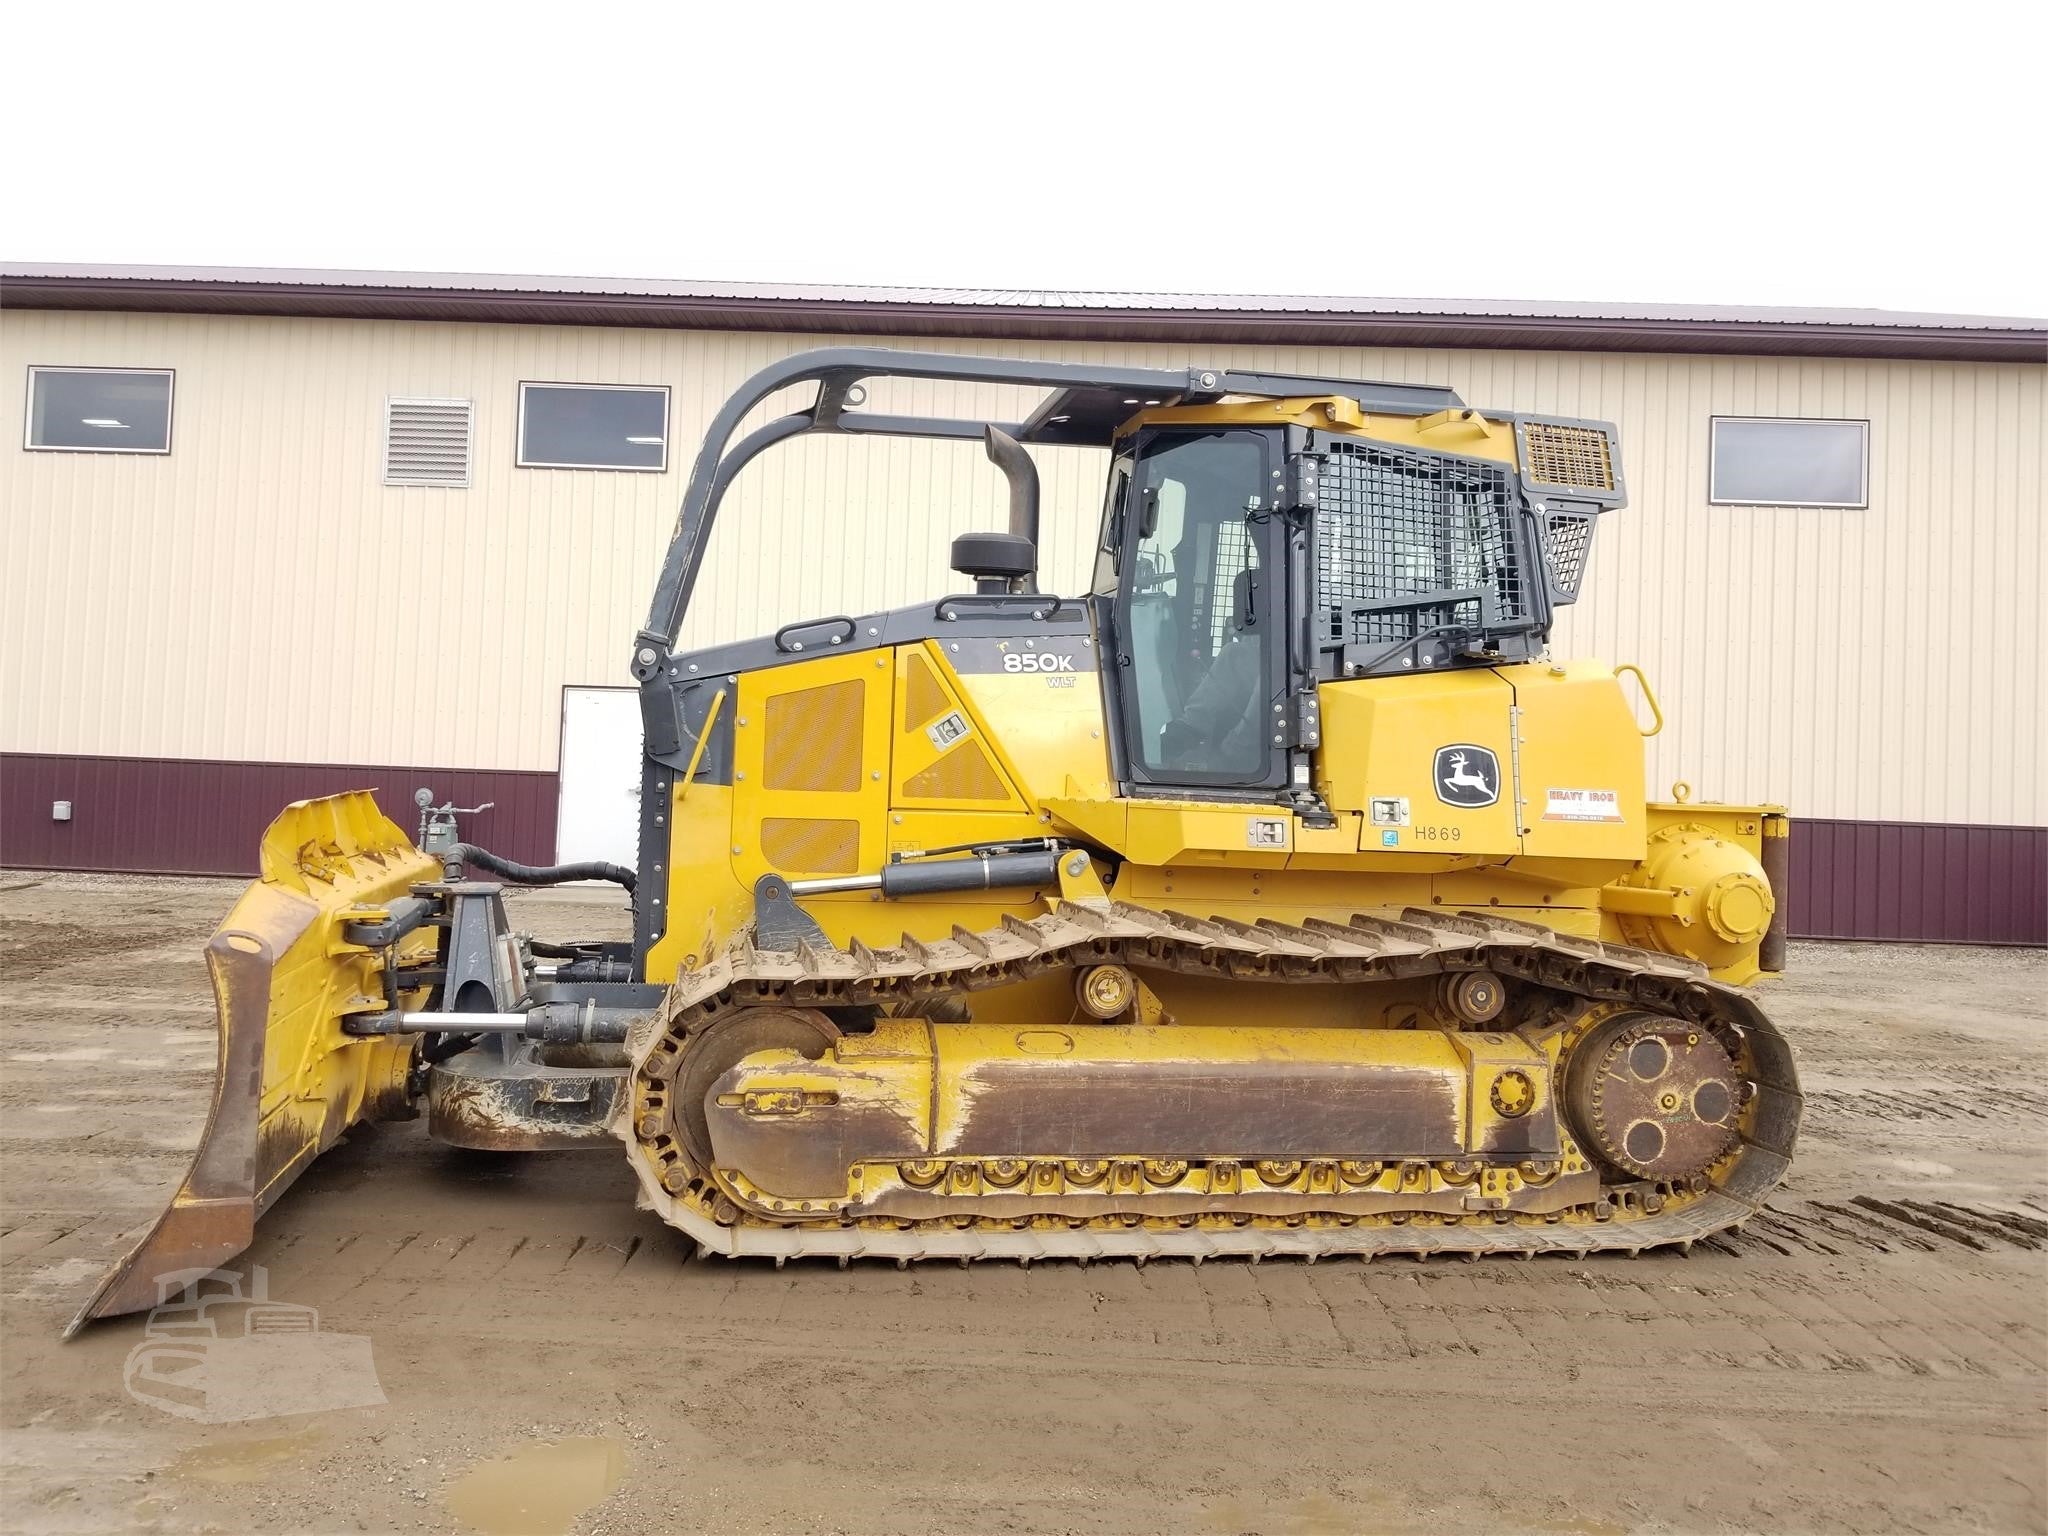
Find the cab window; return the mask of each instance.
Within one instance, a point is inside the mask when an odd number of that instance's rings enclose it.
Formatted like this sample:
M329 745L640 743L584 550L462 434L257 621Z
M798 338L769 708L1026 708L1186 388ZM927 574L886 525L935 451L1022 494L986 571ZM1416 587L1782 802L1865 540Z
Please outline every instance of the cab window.
M1147 780L1168 783L1255 783L1265 781L1272 763L1272 706L1279 671L1274 652L1282 628L1272 610L1279 588L1271 584L1263 555L1270 498L1266 434L1234 431L1163 436L1151 441L1134 467L1125 515L1136 520L1125 587L1129 644L1127 745Z
M1104 506L1101 535L1091 589L1095 594L1113 594L1117 587L1118 557L1124 542L1124 518L1132 467L1131 459L1126 455L1116 459L1112 466Z

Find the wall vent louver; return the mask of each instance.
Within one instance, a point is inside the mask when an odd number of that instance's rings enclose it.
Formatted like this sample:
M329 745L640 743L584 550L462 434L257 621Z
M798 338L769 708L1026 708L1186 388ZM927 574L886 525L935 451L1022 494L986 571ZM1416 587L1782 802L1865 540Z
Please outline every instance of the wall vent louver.
M474 404L470 400L392 397L387 402L384 479L388 485L466 488L469 484Z

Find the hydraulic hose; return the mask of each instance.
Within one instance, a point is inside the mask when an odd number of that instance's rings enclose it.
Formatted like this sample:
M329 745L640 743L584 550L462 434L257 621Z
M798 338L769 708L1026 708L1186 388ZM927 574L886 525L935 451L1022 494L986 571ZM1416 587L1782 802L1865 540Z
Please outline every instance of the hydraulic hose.
M545 866L531 866L507 859L475 845L459 842L446 850L442 857L445 877L459 880L467 862L516 884L539 886L554 885L582 880L600 880L620 885L630 894L635 891L637 881L635 871L603 861L591 861Z

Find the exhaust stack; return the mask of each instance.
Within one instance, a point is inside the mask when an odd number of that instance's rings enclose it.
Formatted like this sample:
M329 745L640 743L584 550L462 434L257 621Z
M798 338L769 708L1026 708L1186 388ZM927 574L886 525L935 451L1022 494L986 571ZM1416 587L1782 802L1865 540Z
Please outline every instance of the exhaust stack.
M990 423L984 426L984 446L987 457L1003 471L1009 486L1009 532L1030 541L1033 553L1033 571L1024 580L1021 591L1037 591L1035 571L1039 526L1039 478L1030 453L1017 441Z

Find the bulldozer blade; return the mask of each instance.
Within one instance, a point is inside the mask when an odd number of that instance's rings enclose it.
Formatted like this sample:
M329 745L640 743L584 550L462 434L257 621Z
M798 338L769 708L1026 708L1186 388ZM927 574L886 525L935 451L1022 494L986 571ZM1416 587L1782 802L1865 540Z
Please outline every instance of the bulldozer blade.
M217 1006L218 1067L210 1113L194 1159L169 1204L141 1241L110 1268L65 1330L68 1338L90 1320L156 1307L168 1299L163 1290L239 1255L252 1242L256 1222L300 1173L360 1120L411 1118L411 1036L349 1036L344 1019L386 1007L380 953L348 941L346 924L378 921L387 903L440 874L438 861L414 849L403 831L382 814L368 790L293 803L268 827L262 842L259 879L246 890L207 946L206 958ZM430 959L436 930L425 926L399 942L399 955L408 961Z

